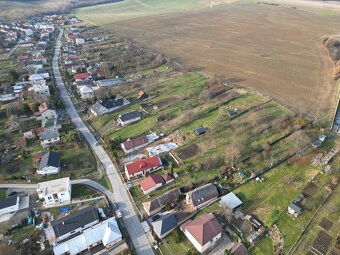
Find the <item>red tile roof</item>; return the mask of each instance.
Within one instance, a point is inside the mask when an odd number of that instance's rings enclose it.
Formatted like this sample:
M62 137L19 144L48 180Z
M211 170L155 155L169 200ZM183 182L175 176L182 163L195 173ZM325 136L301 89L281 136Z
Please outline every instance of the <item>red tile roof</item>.
M146 191L153 187L157 184L161 183L164 184L165 182L163 178L158 174L153 174L139 182L140 185L143 190Z
M26 144L26 140L27 139L24 138L14 141L14 145L17 147L21 147L26 146L27 142Z
M128 151L136 147L139 147L140 146L148 143L148 140L146 136L142 136L144 137L140 137L130 140L129 138L125 143L124 141L123 145L126 151Z
M98 72L97 70L97 75L100 76L104 76L106 74L104 72L99 70Z
M208 242L214 237L218 235L218 234L222 232L222 228L216 217L210 214L204 213L193 220L189 220L180 226L182 230L187 230L196 240L201 246L205 245Z
M161 161L158 156L154 156L149 158L140 160L135 162L126 164L124 165L129 175L135 174L141 172L151 169L155 167L158 167L162 165Z
M45 128L41 127L37 127L39 128L31 129L31 131L37 135L41 134L40 133L45 131Z
M167 173L167 174L162 175L162 178L167 182L173 180L174 178L172 175Z
M82 79L83 80L88 78L89 76L89 74L87 73L81 73L79 74L75 74L74 77L77 81L77 79Z

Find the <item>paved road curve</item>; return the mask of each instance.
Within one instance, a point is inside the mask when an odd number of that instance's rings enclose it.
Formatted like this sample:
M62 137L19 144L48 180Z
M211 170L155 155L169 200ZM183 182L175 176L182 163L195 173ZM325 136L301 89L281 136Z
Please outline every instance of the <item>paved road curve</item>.
M109 179L113 190L114 191L112 195L107 198L112 202L117 202L122 213L124 222L137 254L154 254L151 246L145 234L142 226L133 208L133 207L115 166L101 145L96 145L97 141L90 131L79 116L66 90L59 70L58 61L61 45L61 39L64 31L60 29L55 49L52 65L53 71L60 94L69 115L72 121L76 126L77 128L82 134L98 157L107 173Z

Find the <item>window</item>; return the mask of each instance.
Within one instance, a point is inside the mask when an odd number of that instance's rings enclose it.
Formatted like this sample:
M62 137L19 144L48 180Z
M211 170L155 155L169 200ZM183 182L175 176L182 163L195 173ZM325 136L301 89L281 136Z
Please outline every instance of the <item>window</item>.
M47 197L49 198L47 199L52 200L52 197L50 196Z

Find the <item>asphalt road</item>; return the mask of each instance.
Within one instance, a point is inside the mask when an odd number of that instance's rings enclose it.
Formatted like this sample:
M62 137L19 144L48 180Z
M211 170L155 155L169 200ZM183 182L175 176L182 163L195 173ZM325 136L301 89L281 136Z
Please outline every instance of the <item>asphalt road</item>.
M69 96L62 80L62 77L59 70L58 61L61 45L61 40L63 33L62 29L60 29L59 34L55 48L54 58L53 56L52 66L57 87L58 88L66 109L72 121L87 141L98 158L101 162L107 174L113 190L113 194L107 197L112 202L117 202L122 213L124 222L137 254L154 254L151 246L145 234L142 226L135 212L124 185L115 166L101 145L94 145L98 142L79 116Z

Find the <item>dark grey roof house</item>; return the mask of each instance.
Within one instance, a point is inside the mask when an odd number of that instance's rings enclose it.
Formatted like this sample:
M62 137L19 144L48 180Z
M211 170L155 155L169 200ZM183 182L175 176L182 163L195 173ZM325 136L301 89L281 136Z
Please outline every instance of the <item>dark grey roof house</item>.
M0 215L1 215L14 212L19 210L19 196L15 195L17 196L11 196L7 198L0 200Z
M97 209L94 205L91 206L73 213L69 215L51 222L52 226L56 238L58 242L65 239L86 229L98 223L99 221L99 217Z
M123 114L119 115L119 117L117 121L123 126L124 126L137 121L141 119L142 115L141 113L135 110L135 111L128 112Z
M186 193L186 200L188 204L192 204L194 209L195 210L196 210L208 204L215 199L218 198L218 192L216 188L213 184L210 183L193 190Z
M168 214L162 215L160 218L155 221L151 223L154 231L160 239L164 238L166 235L170 233L173 229L177 227L177 220L175 214L170 213Z
M200 135L205 133L205 129L202 127L198 127L194 129L194 131L196 135Z
M40 166L38 170L37 171L38 174L47 175L56 173L60 172L60 154L52 151L47 151L49 152L44 152L42 153L42 157L40 162Z
M104 114L112 112L126 105L130 104L130 102L121 96L119 95L113 100L101 100L97 102L93 105L90 108L91 113L96 116L100 116Z

